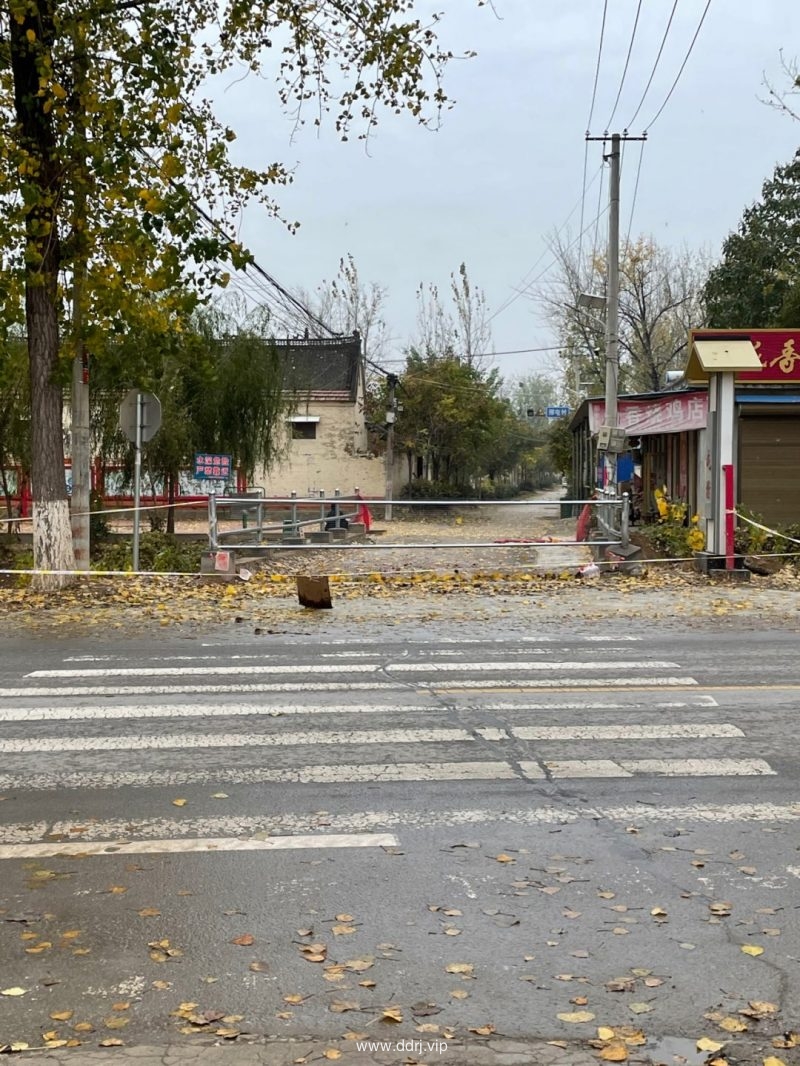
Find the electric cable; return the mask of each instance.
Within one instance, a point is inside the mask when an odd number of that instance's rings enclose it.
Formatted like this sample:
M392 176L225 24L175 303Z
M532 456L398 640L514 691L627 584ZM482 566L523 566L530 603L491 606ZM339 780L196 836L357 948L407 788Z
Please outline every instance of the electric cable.
M630 212L626 237L625 246L629 248L630 242L630 238L640 179L641 173L645 141L640 141L640 151Z
M669 33L675 15L679 0L674 0L673 6L658 51L655 61L640 101L632 118L626 128L630 130L639 114L651 86L659 64Z
M645 128L645 133L648 131L661 115L674 92L691 55L711 5L711 0L707 0L706 4L688 50L675 79L664 101L650 122Z
M514 288L511 295L488 317L487 323L492 321L503 312L525 293L529 277L536 269L551 249L550 244L546 244L542 251L532 266ZM582 194L557 230L555 236L559 237L579 207L583 207L585 194ZM591 180L586 187L586 193L590 190L603 170L605 164L601 163ZM583 228L583 214L582 216L579 237L586 233L594 223L593 219L587 228Z
M587 123L587 134L590 131L596 100L604 37L608 5L608 0L604 0L600 37L592 95L589 116Z
M618 107L625 82L629 67L632 52L634 45L642 7L642 0L638 0L637 8L630 40L627 54L617 94L610 118L606 124L606 130L610 129Z

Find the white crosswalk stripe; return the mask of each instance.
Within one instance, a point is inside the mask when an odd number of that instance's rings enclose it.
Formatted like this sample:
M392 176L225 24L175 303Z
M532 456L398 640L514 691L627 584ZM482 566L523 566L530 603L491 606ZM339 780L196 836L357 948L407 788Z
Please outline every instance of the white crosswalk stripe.
M612 778L768 776L775 772L766 759L749 754L742 725L725 720L713 696L696 690L699 684L674 661L633 657L619 638L587 641L584 658L578 641L522 637L514 641L450 642L447 647L407 644L404 652L332 642L301 652L287 644L269 651L138 657L70 656L62 666L42 665L0 690L0 788L5 792L251 784L321 785L480 782L534 783Z

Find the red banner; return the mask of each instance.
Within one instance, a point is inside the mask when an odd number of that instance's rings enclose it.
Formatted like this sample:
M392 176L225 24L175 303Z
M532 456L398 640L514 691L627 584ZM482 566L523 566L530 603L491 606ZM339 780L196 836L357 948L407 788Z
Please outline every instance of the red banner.
M674 393L648 399L619 399L618 404L618 424L630 436L661 433L674 433L705 428L707 423L708 399L705 390L687 393ZM590 401L590 431L595 432L604 424L605 404L601 401Z
M800 383L800 330L732 330L728 331L698 330L691 333L692 340L712 339L727 335L733 338L749 338L758 354L762 364L761 371L744 371L737 373L736 380L740 382L769 383Z

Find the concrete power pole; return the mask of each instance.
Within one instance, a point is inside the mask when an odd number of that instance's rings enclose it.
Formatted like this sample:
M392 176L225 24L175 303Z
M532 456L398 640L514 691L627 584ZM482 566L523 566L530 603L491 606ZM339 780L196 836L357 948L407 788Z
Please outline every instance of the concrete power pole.
M619 296L619 218L620 196L620 134L613 134L611 139L609 201L608 283L607 298L605 381L605 424L611 428L618 428L618 405L619 347L618 324Z
M611 134L611 150L609 155L604 157L610 163L609 206L608 273L606 304L605 410L604 427L611 431L612 445L606 452L606 460L608 467L608 488L615 492L617 488L617 444L613 441L618 425L619 339L619 268L620 234L619 230L620 198L621 141L644 141L646 137L630 137L627 132ZM591 137L587 136L586 140L608 142L608 135L601 137Z
M71 415L71 455L72 471L71 522L76 569L88 571L90 563L90 518L88 513L90 509L91 472L88 367L86 355L82 354L73 358L73 369Z
M80 107L75 117L76 150L79 164L76 168L78 178L73 209L76 253L73 269L72 328L75 347L73 362L71 406L71 452L72 474L71 523L75 563L77 570L90 570L90 523L91 453L89 389L89 365L84 340L88 251L85 230L87 203L86 186L82 174L88 152L86 116ZM81 27L75 31L73 69L74 81L78 94L86 87L88 66L85 35L85 30Z

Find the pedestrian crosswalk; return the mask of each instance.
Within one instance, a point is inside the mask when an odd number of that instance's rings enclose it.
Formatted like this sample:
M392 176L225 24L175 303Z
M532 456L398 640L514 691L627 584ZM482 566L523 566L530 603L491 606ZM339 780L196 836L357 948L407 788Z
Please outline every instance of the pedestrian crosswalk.
M311 646L279 644L266 651L202 649L195 655L72 656L22 673L0 690L0 788L3 792L214 785L341 785L446 782L518 782L524 784L592 779L659 777L756 777L776 773L767 759L750 755L743 723L729 721L715 700L676 661L632 654L633 640L583 640L529 639L398 644L391 647L330 643Z
M800 819L800 807L781 807L752 792L749 802L708 802L726 782L775 778L781 739L752 741L753 718L737 703L706 689L678 660L637 654L635 640L589 638L406 642L387 647L366 642L199 648L196 654L72 655L0 675L0 797L29 798L35 811L56 810L56 815L0 823L0 858L38 859L47 856L253 852L305 848L394 848L406 830L504 821L522 825L564 825L586 818L613 818L629 823L640 817L718 821ZM657 788L662 798L688 780L695 782L690 806L644 801ZM3 803L0 818L14 809ZM224 799L228 813L216 813Z

